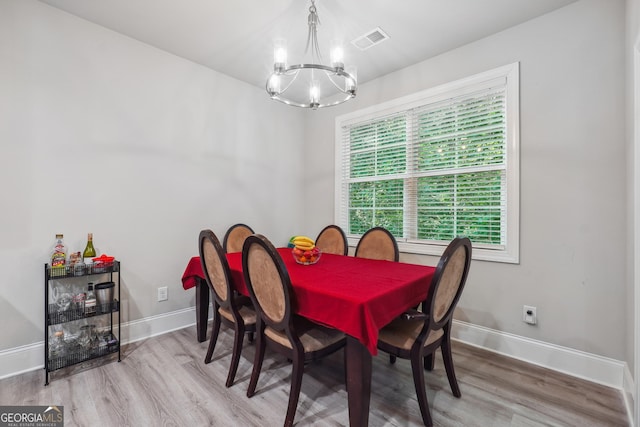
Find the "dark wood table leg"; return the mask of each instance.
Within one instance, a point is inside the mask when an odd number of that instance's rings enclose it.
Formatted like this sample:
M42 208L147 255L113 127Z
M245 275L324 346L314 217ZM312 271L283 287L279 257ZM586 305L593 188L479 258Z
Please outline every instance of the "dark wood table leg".
M368 426L368 421L371 389L372 355L364 345L357 339L347 335L346 350L346 367L349 416L350 427L364 427Z
M206 281L200 278L196 278L196 318L197 338L198 342L202 342L206 341L209 304L210 300L209 289Z

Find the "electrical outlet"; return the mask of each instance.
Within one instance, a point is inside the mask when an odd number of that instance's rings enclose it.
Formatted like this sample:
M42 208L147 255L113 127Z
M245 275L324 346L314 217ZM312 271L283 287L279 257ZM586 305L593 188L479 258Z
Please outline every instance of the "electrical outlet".
M168 287L161 287L157 289L157 300L160 301L164 301L168 300Z
M530 306L525 305L524 307L523 305L523 321L526 323L534 325L537 324L537 311L536 307Z

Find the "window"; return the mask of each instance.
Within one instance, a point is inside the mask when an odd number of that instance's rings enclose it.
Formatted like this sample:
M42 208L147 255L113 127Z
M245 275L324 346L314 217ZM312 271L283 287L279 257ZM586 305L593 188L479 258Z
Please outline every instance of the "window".
M336 118L336 222L346 230L351 244L356 244L359 237L371 227L382 226L390 230L397 240L401 251L406 252L440 255L445 247L456 235L466 235L473 241L475 259L480 259L515 263L519 262L519 108L518 63L507 66Z

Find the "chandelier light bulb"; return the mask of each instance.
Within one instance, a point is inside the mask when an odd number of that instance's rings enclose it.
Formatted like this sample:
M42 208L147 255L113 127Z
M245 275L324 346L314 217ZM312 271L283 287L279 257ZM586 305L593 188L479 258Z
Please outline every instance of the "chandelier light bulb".
M331 51L331 65L337 69L344 69L344 51L342 46L339 42L334 42Z
M272 74L268 81L267 90L270 96L274 96L278 94L281 90L281 80L279 75L277 74Z
M286 41L281 39L276 41L274 44L274 70L277 72L282 72L286 68L287 54L286 45Z
M345 91L350 93L354 93L355 96L355 91L357 87L357 68L354 66L349 66L345 71L350 77L345 78Z
M315 109L319 106L320 94L320 89L317 81L313 81L310 88L309 92L310 98L310 103L311 107Z

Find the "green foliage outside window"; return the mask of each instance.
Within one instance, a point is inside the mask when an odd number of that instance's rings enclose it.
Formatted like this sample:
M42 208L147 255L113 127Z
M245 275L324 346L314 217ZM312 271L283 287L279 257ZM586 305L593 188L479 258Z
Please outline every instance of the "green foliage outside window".
M504 93L498 92L487 95L473 96L454 102L448 101L439 106L427 106L349 128L348 233L358 235L375 226L386 227L398 239L404 238L434 241L448 241L458 235L467 235L476 243L501 244L504 237L505 193L505 132Z

